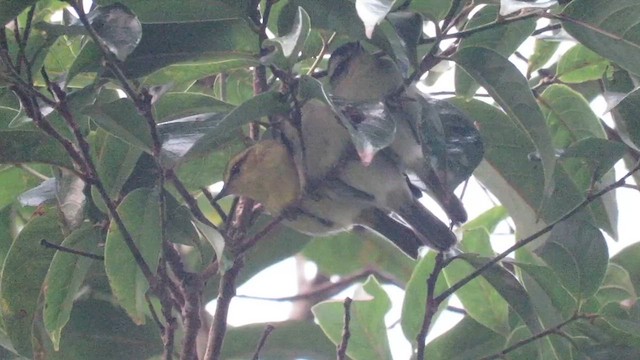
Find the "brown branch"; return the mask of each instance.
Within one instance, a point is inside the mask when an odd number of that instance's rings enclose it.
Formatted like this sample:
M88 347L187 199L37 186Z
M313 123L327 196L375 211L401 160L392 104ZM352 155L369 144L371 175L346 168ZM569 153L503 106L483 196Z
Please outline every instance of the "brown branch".
M217 230L219 228L206 218L206 217L198 205L195 199L189 192L182 182L178 178L174 171L170 169L166 171L166 176L172 183L185 202L189 208L192 214L201 222Z
M88 258L95 260L104 261L104 256L90 253L70 248L55 244L50 242L45 239L41 239L40 243L43 247L60 251Z
M209 333L204 360L216 360L220 359L223 341L227 330L227 320L230 303L236 292L236 280L239 272L243 266L243 260L241 257L236 259L232 265L224 274L220 283L216 309Z
M627 178L640 169L640 160L632 169L620 179L597 192L590 195L583 201L557 220L533 234L523 239L518 241L512 246L459 281L446 290L434 300L439 303L451 295L456 291L500 261L516 250L532 242L553 229L559 223L571 217L587 206L592 202L607 193L613 190L624 186Z
M262 229L251 238L242 242L238 249L238 254L243 254L255 245L259 241L276 227L282 221L284 217L281 215L274 219L269 223Z
M425 354L426 338L433 319L442 300L437 300L435 297L435 287L440 273L446 264L444 258L442 251L436 255L435 263L433 271L427 280L427 291L425 305L425 311L421 328L416 338L417 358L419 360L425 360Z
M595 317L592 315L581 314L575 313L572 317L565 321L553 327L543 331L528 338L517 342L514 344L504 349L500 352L489 356L483 357L479 360L484 360L503 359L509 353L519 348L532 342L543 338L549 335L558 334L563 327L577 320L582 319L590 319Z
M182 286L182 292L185 297L185 304L182 311L183 318L184 336L182 353L180 359L183 360L198 360L197 349L197 336L202 325L202 321L200 315L200 311L202 307L201 295L201 291L203 284L200 277L195 274L188 274L183 281Z
M337 349L337 360L344 360L347 358L346 355L349 340L351 335L349 327L350 327L351 314L350 314L352 299L347 296L344 301L344 322L342 338L341 342Z
M260 339L256 349L252 358L252 360L259 360L259 355L266 342L267 339L270 334L275 328L274 326L270 324L266 326L264 331Z

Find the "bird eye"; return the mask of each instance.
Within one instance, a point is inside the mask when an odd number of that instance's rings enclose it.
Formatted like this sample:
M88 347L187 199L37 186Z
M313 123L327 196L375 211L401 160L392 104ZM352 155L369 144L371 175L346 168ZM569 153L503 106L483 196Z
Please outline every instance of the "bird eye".
M230 171L230 178L237 177L235 176L239 175L241 168L241 164L242 163L238 162L237 163L233 165Z

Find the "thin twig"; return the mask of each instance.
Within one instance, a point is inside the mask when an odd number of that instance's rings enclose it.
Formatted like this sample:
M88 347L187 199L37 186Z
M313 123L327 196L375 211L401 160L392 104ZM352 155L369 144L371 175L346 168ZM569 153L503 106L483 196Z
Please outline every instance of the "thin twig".
M344 301L344 323L341 343L339 345L337 349L337 359L342 360L346 359L346 354L349 340L351 335L350 331L350 327L351 313L350 313L352 301L351 297L346 297Z
M435 298L435 287L441 271L448 262L444 260L443 253L439 252L436 256L434 268L427 281L427 291L425 305L425 311L421 328L416 338L417 358L419 360L425 360L425 354L426 338L433 319L441 302Z
M34 176L41 180L49 180L50 178L27 165L25 164L15 164L14 166L21 169Z
M500 359L504 358L507 354L523 346L547 336L552 334L556 334L565 326L577 320L582 319L588 319L594 317L591 315L580 314L576 313L572 317L565 321L553 327L543 331L528 338L517 342L514 344L504 349L500 352L492 355L481 358L480 360L487 360Z
M189 208L193 215L201 222L217 230L219 228L207 219L203 212L202 212L195 199L189 192L183 183L179 180L177 176L173 170L167 170L166 173L167 178L170 180Z
M252 358L253 360L257 360L259 359L259 355L266 342L267 339L270 334L275 328L273 325L270 324L266 326L260 339L256 349Z
M262 229L251 238L243 242L238 249L238 254L242 254L254 246L259 241L276 227L282 221L284 217L281 215L274 219L269 223Z
M57 250L63 252L69 253L80 256L88 258L95 260L104 261L104 256L94 254L78 250L73 249L52 243L45 239L41 239L40 243L43 247Z
M330 45L333 41L337 35L337 32L333 32L327 41L325 41L323 36L322 41L323 44L319 54L317 55L315 60L307 72L307 75L311 75L320 63L327 52Z
M597 192L590 195L583 201L557 220L533 234L523 239L518 241L512 246L465 277L450 287L434 299L439 303L451 295L456 291L500 261L516 250L530 243L550 231L559 223L566 220L577 213L595 200L607 193L613 190L621 187L625 185L625 180L640 169L640 160L632 169L620 179Z
M218 215L221 219L223 223L226 223L227 219L227 215L222 208L215 199L215 198L212 194L207 188L203 187L201 189L202 192L205 196L214 210L216 211Z

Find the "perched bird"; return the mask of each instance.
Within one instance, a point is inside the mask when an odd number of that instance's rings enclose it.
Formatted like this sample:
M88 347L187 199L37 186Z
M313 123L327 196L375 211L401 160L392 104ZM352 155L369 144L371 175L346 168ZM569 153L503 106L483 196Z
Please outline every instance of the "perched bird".
M417 91L411 94L403 93L403 79L401 73L393 61L386 57L380 57L370 54L358 43L348 43L335 50L331 56L328 67L328 74L333 96L343 101L353 102L382 101L390 95L403 94L393 97L397 100L393 106L399 107L394 141L386 148L381 153L398 162L404 172L418 177L421 183L418 187L425 191L436 200L454 223L459 223L467 221L467 213L462 203L446 185L446 179L441 179L431 166L430 161L425 159L419 134L415 120L421 113L420 104L415 99Z
M447 250L456 242L456 238L443 223L439 222L433 215L421 217L427 211L418 203L400 204L402 198L408 198L403 190L386 193L388 184L381 187L376 185L378 191L372 194L366 192L375 179L364 181L364 186L356 188L338 178L317 183L316 188L310 193L303 192L300 186L299 174L292 155L284 144L275 140L263 140L245 150L231 159L224 174L225 185L218 198L230 194L243 195L263 204L267 211L274 216L283 216L283 223L287 226L306 234L321 236L351 229L354 225L361 225L381 234L410 256L417 257L419 247L425 245L441 250ZM362 175L369 177L376 171L380 171L385 164L381 162L374 167L364 167L355 160L347 163L345 171L354 171L343 179L349 182ZM410 224L420 218L420 229L410 228L388 214L391 207L405 220ZM432 240L434 230L437 234L445 230L447 234L442 239ZM376 206L375 196L381 197L382 206ZM427 225L434 220L438 222L431 227ZM429 230L426 234L422 230Z

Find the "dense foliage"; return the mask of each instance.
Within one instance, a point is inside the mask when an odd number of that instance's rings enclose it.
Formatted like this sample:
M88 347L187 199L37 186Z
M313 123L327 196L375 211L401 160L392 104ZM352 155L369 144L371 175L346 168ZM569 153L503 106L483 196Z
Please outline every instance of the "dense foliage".
M640 3L636 0L325 0L96 1L90 10L75 2L0 0L0 143L0 346L0 358L70 359L223 358L329 358L390 359L392 351L384 319L391 301L381 284L393 284L405 290L400 326L418 359L640 359L640 243L632 244L611 258L604 235L618 238L616 191L638 192L640 148L640 92L636 89L640 67ZM431 251L416 262L370 232L355 231L317 240L293 231L257 211L249 200L214 202L207 187L221 180L229 158L298 110L299 102L312 98L331 104L322 75L332 50L349 41L360 41L368 50L385 52L402 70L408 84L419 80L421 90L438 98L420 120L424 129L445 129L440 133L424 131L431 144L425 155L446 174L461 183L472 173L502 203L459 227L461 254L451 259ZM306 279L291 318L266 329L264 323L228 328L227 312L236 288L269 266L292 256L318 266L316 278ZM371 119L374 131L353 132L353 140L376 150L389 145L388 117ZM425 344L431 324L449 309L464 313L464 318L449 331ZM498 225L514 224L514 246L497 254L490 240ZM362 283L353 300L326 301L347 287ZM591 100L606 99L608 124L590 106ZM483 146L455 147L457 139L479 135ZM214 318L203 312L206 302L218 298ZM463 310L446 307L453 293L461 300ZM462 156L451 158L442 149L453 146ZM619 160L627 171L615 173L613 167ZM441 76L455 81L433 87Z

